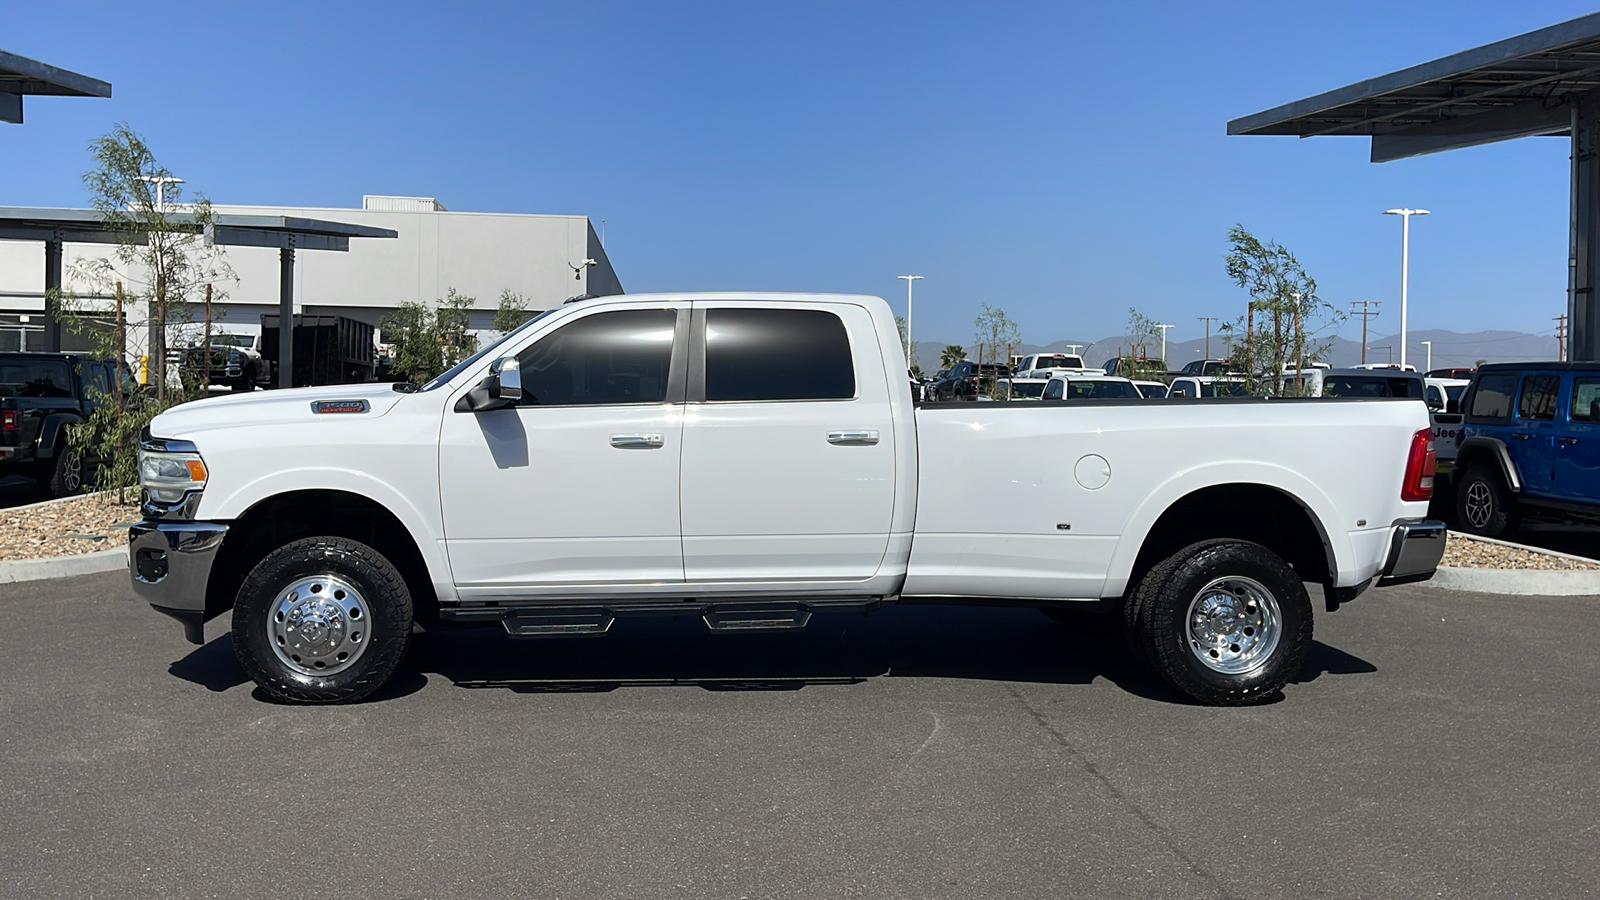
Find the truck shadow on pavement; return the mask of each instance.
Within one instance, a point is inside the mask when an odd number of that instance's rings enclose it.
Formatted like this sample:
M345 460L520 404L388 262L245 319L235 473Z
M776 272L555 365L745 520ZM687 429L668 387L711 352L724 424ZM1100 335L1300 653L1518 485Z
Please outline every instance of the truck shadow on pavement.
M495 689L527 694L605 692L634 687L694 686L709 691L794 691L812 687L847 687L882 678L909 677L1072 685L1106 679L1128 693L1163 703L1192 703L1135 662L1124 643L1116 617L1086 609L1057 624L1031 609L984 609L954 606L889 607L866 616L843 612L818 613L804 632L724 635L708 632L697 617L620 619L606 638L512 640L496 627L416 634L406 662L393 681L367 702L389 701L421 690L434 674L465 690ZM169 674L216 691L225 691L249 681L235 660L229 636L222 635L170 666ZM1305 683L1327 675L1350 675L1377 672L1372 663L1317 641L1293 683Z

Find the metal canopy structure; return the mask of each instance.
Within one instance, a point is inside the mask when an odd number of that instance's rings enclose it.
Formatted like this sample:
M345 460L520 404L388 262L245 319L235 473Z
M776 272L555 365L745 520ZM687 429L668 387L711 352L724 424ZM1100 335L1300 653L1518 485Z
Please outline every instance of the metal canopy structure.
M0 122L19 124L23 122L23 96L36 95L110 98L113 87L107 82L0 50Z
M1574 360L1600 360L1600 13L1595 13L1229 121L1229 135L1371 136L1371 161L1381 162L1529 136L1569 136L1572 146L1568 356Z
M208 223L199 223L193 213L173 211L164 214L172 227L201 235L213 245L276 248L280 250L279 341L278 386L292 387L293 269L296 249L348 252L350 238L397 238L396 230L333 221L286 216L215 214ZM57 303L52 293L60 289L62 277L62 250L64 243L145 243L142 235L108 227L97 210L75 209L0 208L0 240L42 241L45 246L44 274L47 351L60 349L60 326Z

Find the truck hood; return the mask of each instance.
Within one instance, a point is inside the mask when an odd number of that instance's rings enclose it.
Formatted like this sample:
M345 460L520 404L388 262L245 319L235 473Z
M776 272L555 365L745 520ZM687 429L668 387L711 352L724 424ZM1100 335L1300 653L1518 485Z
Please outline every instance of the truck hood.
M152 435L159 437L186 438L201 432L244 426L269 426L326 417L381 417L408 396L395 391L388 383L380 384L340 385L264 391L210 397L182 404L165 411L154 418L150 426ZM366 401L366 412L314 412L317 401Z

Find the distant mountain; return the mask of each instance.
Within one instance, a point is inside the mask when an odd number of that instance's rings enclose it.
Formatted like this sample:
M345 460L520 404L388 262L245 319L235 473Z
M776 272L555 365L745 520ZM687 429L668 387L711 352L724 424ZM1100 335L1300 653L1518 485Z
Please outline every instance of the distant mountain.
M1430 328L1408 333L1408 362L1421 370L1428 364L1428 348L1421 342L1432 341L1432 368L1471 367L1480 359L1488 362L1556 360L1558 346L1555 337L1514 331L1483 331L1466 334ZM1070 352L1075 343L1088 365L1099 366L1121 351L1126 353L1137 341L1129 335L1116 335L1093 341L1055 341L1048 344L1023 344L1011 349L1017 355L1040 352ZM1369 335L1366 359L1368 363L1399 362L1399 335ZM1172 369L1205 356L1205 338L1169 342L1167 352ZM1362 361L1360 341L1336 336L1328 362L1340 367L1355 365ZM914 351L924 373L930 375L939 369L939 356L946 343L918 342ZM1216 358L1226 354L1226 342L1214 333L1210 339L1211 354ZM1160 355L1159 340L1146 343L1151 356ZM978 357L977 345L964 347L970 360ZM986 359L994 360L993 351L985 347Z

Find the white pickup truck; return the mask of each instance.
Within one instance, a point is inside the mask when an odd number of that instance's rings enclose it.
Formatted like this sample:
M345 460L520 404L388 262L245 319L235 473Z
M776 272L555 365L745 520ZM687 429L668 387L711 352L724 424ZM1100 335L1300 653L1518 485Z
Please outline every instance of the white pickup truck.
M514 637L604 633L620 615L691 614L718 630L799 629L819 610L924 602L1038 606L1049 612L1080 601L1118 600L1134 651L1178 690L1207 704L1247 704L1272 696L1299 670L1312 640L1312 604L1304 583L1318 584L1331 611L1369 586L1430 578L1444 550L1444 526L1425 518L1433 478L1427 412L1421 401L1254 401L1159 406L1140 400L914 405L891 309L881 298L825 295L693 294L597 298L556 307L424 386L336 386L207 399L171 409L153 420L140 459L144 519L130 531L133 588L199 644L204 621L231 608L233 645L243 667L271 697L294 702L355 701L381 686L400 666L415 623L499 623Z

